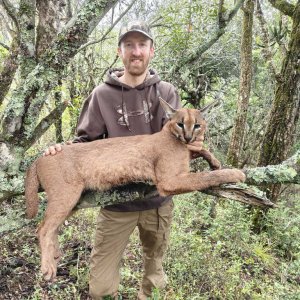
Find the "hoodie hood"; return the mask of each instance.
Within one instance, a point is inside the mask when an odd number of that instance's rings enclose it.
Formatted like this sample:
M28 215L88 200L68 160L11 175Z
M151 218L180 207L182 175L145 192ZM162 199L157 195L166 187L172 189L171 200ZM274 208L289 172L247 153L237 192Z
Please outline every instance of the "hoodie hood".
M133 87L129 86L124 83L122 83L119 79L124 73L124 68L113 68L108 71L107 76L105 83L116 86L119 86L128 89L132 89L134 88L140 90L145 88L146 87L151 86L161 81L159 77L155 71L151 69L150 68L143 83L137 86Z
M90 141L101 138L102 136L109 137L129 136L133 135L150 134L160 131L166 120L165 113L159 101L160 96L169 103L172 107L176 108L180 107L180 103L178 95L173 85L169 83L162 81L154 71L150 70L143 83L134 88L126 85L120 82L119 78L123 73L123 69L112 69L108 74L106 82L97 86L85 101L79 119L77 129L78 138L75 141Z

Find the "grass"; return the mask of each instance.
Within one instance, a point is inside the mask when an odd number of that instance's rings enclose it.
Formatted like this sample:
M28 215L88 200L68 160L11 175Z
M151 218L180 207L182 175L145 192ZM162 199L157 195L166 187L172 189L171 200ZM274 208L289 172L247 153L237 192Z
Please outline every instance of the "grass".
M246 206L233 201L219 201L216 206L215 217L210 214L214 199L198 193L176 197L171 242L165 261L165 268L169 281L166 291L153 290L152 300L221 299L300 299L300 195L289 190L279 204L279 208L269 212L266 221L266 230L260 234L254 234L251 229L251 211ZM60 264L57 281L53 283L44 283L39 272L39 252L36 244L35 225L29 225L19 230L3 236L0 242L0 299L88 299L88 266L98 209L86 209L80 211L66 222L61 231L60 240L64 254ZM138 231L134 232L124 254L120 291L125 299L135 299L139 282L142 275L141 252L139 244Z

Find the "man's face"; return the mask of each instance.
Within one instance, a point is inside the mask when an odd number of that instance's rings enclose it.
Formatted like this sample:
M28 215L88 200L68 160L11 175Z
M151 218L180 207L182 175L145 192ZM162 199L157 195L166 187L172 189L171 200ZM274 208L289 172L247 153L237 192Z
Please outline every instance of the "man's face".
M126 35L122 40L119 48L118 49L118 53L122 60L126 70L130 75L137 76L144 74L148 67L150 61L154 55L154 50L153 45L151 40L144 35L138 32L133 32Z

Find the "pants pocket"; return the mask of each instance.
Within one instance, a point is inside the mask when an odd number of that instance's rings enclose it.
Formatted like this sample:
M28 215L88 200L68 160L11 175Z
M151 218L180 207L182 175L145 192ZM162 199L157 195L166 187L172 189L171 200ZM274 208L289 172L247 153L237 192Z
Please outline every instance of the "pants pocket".
M162 231L166 232L167 231L169 233L170 228L173 216L173 211L174 205L173 200L171 200L164 205L158 208L158 231Z

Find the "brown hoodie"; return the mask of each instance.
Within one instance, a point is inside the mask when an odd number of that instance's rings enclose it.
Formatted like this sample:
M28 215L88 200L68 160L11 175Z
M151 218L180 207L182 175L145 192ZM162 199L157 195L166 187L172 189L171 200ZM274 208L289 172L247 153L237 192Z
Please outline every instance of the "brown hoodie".
M123 69L111 69L104 84L97 86L85 101L79 119L77 129L77 137L73 142L86 142L98 139L145 134L151 134L160 131L165 122L167 121L166 116L159 102L158 97L160 96L175 108L181 107L180 100L174 86L167 82L161 81L159 77L154 71L150 70L143 83L133 88L119 81L118 77L123 74ZM154 197L150 199L107 206L105 208L109 210L118 211L137 211L156 208L160 206L172 197ZM112 156L118 155L112 151Z

